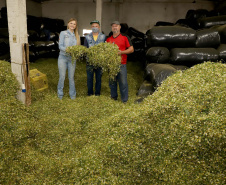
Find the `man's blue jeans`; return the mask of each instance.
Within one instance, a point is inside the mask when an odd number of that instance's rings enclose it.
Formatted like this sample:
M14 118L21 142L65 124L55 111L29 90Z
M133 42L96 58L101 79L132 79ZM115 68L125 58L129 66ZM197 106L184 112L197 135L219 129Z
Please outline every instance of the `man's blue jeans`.
M76 65L76 60L72 65L71 56L59 55L58 60L59 78L57 90L57 92L58 96L61 100L64 94L63 91L65 78L66 74L66 70L68 70L69 88L69 94L71 98L71 99L75 99L76 95L76 92L74 80L74 76Z
M87 64L86 68L87 74L87 80L88 94L89 96L94 94L93 91L93 82L94 72L95 74L96 81L95 86L95 95L98 96L100 95L101 88L101 84L102 70L101 68L94 68L94 66L90 65Z
M111 91L111 98L115 99L116 101L118 97L117 88L117 82L119 82L119 86L121 97L122 102L127 102L128 100L128 90L127 73L127 69L126 64L122 64L120 67L120 71L117 75L115 80L109 80L109 84Z

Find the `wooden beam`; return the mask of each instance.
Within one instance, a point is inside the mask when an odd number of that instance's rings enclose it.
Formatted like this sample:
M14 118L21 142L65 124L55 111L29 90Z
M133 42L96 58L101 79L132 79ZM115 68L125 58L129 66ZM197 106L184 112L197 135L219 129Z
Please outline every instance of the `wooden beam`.
M31 103L31 90L30 83L29 66L29 45L28 43L24 43L23 46L23 75L24 75L23 77L25 86L24 87L25 89L22 88L22 92L23 90L25 94L25 105L29 106Z

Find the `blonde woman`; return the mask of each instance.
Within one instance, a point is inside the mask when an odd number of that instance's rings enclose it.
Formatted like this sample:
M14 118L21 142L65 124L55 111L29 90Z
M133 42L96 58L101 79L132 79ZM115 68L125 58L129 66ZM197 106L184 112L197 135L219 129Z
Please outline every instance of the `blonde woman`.
M59 99L62 99L64 94L63 92L66 70L68 70L69 88L69 94L71 99L75 99L76 97L76 92L74 80L74 76L76 64L76 61L72 61L71 57L67 55L65 51L68 46L79 45L80 45L80 36L78 35L78 31L77 20L72 18L68 21L67 28L67 30L61 32L59 38L59 47L60 51L58 59L59 78L57 90L57 94Z

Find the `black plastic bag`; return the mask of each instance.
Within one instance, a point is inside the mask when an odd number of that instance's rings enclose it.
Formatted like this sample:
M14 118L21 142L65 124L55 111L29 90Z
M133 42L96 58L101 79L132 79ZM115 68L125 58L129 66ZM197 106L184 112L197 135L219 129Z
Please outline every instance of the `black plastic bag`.
M47 50L42 50L37 52L38 58L50 58L51 54L51 51Z
M35 62L38 58L36 52L35 52L31 50L29 50L29 61L31 62Z
M45 41L45 44L47 48L50 48L51 46L51 49L55 47L55 45L54 41Z
M148 47L155 46L171 48L180 47L193 47L195 46L196 36L196 31L190 28L183 27L179 26L161 26L157 27L154 27L148 31L147 32L147 37L148 35L147 42Z
M8 28L0 28L0 38L8 38L9 36Z
M217 48L220 44L220 36L217 30L209 29L202 29L204 30L200 30L196 32L197 37L196 42L196 47L201 48Z
M58 58L59 54L59 49L54 49L56 48L50 50L52 51L50 52L49 57L54 58Z
M146 71L146 75L145 80L149 81L154 87L155 88L159 87L164 80L169 76L173 74L176 70L175 68L168 64L162 64L152 63L147 65L145 71Z
M170 54L169 50L165 47L151 47L151 49L150 47L146 53L146 58L149 64L150 63L168 63L170 58Z
M188 19L180 19L178 20L177 20L175 24L179 26L188 27L189 27L196 30L200 27L199 26L197 22L197 21L192 20Z
M215 8L215 12L216 10L218 14L216 15L226 15L226 5L224 0L219 0L219 2L214 4L216 5Z
M127 23L120 23L121 28L120 31L122 33L126 33L127 32L129 28Z
M189 27L190 27L196 30L199 29L200 29L200 25L198 21L203 18L205 18L209 16L209 11L205 9L199 9L195 10L188 10L186 16L185 20L186 19L187 20Z
M219 60L224 60L225 63L226 59L226 44L221 44L217 49L219 53Z
M127 59L129 61L140 61L142 64L143 66L145 63L146 58L145 55L145 49L141 48L142 49L137 48L139 49L135 49L133 53L126 55L128 56Z
M154 90L154 87L153 86L149 81L145 80L144 81L141 85L137 93L137 96L148 95L149 95L153 94Z
M10 51L9 44L9 39L7 38L0 38L0 56L4 55Z
M66 29L64 29L64 24L65 24L63 19L55 19L56 21L56 30L52 30L52 32L60 32Z
M129 27L128 31L132 36L136 37L145 38L145 34L132 27Z
M110 37L114 34L113 33L111 30L108 35L108 37Z
M173 26L174 24L175 23L161 21L157 21L159 22L156 22L155 26Z
M213 10L209 11L208 17L212 17L221 15L224 15L220 13L220 12L216 10Z
M29 41L35 41L39 40L39 34L34 30L27 30L28 38Z
M226 24L226 15L224 15L220 16L208 17L203 18L198 21L200 26L200 28L206 28L211 27L217 25L222 25Z
M29 51L34 51L35 49L34 42L32 41L28 41L29 47Z
M192 27L190 25L190 21L187 19L180 19L178 20L177 20L175 24L179 26L188 27Z
M4 60L10 62L10 52L5 53L4 55L0 55L0 60Z
M59 51L55 49L52 49L48 50L43 50L36 52L38 58L53 58L54 57L55 58L59 56Z
M1 11L1 18L7 19L7 8L6 7L2 7L0 13Z
M145 45L145 40L141 38L133 38L131 41L133 45L134 49L144 49Z
M47 49L46 44L46 42L44 41L33 41L35 50L38 51L46 50Z
M0 18L0 28L8 28L8 22L6 18Z
M136 98L135 103L141 103L144 99L145 98L150 95L154 93L154 91L155 91L153 86L149 81L145 80L141 85L137 93L137 100Z
M27 29L30 30L34 30L39 33L39 32L41 28L42 22L41 23L41 18L29 15L27 15Z
M202 63L206 61L210 61L214 62L218 60L219 57L218 52L216 49L212 48L175 48L170 50L171 55L170 59L172 63L173 64L189 66L189 67L194 65Z
M197 19L193 17L196 17L194 16L195 14L195 10L191 9L189 10L188 10L186 14L185 19Z
M196 20L202 18L208 17L209 13L209 11L205 9L199 9L195 10L188 10L186 14L186 19Z
M52 41L56 41L58 38L59 37L55 34L57 33L51 32L50 31L49 39Z
M176 65L168 64L177 70L179 70L183 71L189 68L189 67L182 65Z
M39 41L47 41L47 36L45 32L41 31L40 33L40 37Z
M224 25L219 25L211 27L210 29L217 30L220 36L221 43L222 43L226 44L226 24Z
M59 32L63 30L64 24L64 20L60 19L54 19L43 17L42 17L41 21L44 27L43 28L47 30L50 30L52 32Z

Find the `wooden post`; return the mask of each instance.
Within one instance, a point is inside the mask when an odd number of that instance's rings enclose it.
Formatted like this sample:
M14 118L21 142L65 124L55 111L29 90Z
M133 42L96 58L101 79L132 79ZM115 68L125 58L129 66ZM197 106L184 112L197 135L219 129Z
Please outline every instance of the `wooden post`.
M25 104L26 102L26 94L22 89L25 85L23 80L24 76L24 71L26 71L27 70L23 70L23 46L22 48L23 43L28 43L27 32L27 23L26 18L27 20L26 13L26 0L6 0L7 10L8 19L9 37L10 48L11 62L11 67L12 71L16 76L21 88L18 92L17 94L17 98Z
M27 43L23 44L23 74L24 74L23 78L25 86L25 90L22 89L22 91L25 91L25 105L29 106L31 103L31 89L30 84L29 67L29 45L30 44Z

